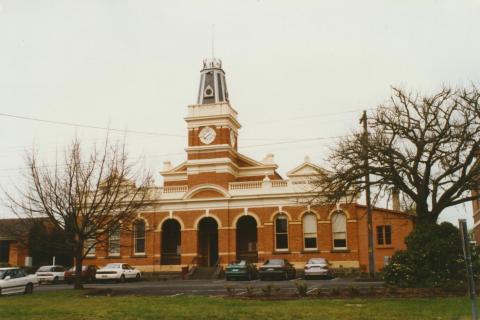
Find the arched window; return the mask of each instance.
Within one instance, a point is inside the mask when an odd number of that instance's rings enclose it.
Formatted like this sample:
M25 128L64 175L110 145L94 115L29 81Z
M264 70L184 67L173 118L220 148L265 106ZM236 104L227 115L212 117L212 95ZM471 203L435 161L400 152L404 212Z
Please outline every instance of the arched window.
M347 239L346 241L347 231L346 216L342 211L338 211L333 214L331 218L332 222L333 249L347 249Z
M283 214L280 214L276 217L275 222L275 249L278 250L288 250L288 221L287 216Z
M315 214L311 213L308 213L303 216L303 227L304 249L307 250L312 250L317 249L317 220Z
M145 222L142 220L137 220L134 224L134 254L145 254Z
M118 225L113 227L109 234L108 243L108 255L111 256L120 256L120 225L119 227Z

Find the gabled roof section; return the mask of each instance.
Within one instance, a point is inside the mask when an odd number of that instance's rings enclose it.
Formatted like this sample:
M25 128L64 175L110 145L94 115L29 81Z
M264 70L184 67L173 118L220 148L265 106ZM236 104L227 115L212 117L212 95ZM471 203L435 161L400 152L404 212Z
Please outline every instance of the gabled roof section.
M171 168L173 169L162 171L159 173L162 175L175 174L182 173L186 173L187 169L186 164L187 162L185 161L175 167Z
M266 165L262 163L246 156L242 154L238 153L237 152L238 156L239 164L238 162L239 167L261 167Z
M308 161L307 161L293 169L287 173L287 177L306 177L325 174L326 172L324 169Z

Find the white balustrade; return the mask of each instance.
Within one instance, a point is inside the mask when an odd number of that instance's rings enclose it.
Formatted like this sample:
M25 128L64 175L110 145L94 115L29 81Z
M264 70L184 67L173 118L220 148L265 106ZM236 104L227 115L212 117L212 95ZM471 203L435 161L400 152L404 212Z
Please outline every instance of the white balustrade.
M188 191L188 186L184 185L180 185L182 186L167 186L163 188L163 193L183 193Z

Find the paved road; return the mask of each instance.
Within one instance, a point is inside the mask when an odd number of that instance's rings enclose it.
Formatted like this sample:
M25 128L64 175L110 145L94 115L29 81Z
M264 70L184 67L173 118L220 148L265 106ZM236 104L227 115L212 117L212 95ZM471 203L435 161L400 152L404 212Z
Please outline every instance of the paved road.
M179 280L157 281L147 281L120 283L98 283L85 285L85 288L92 289L113 289L114 294L151 295L171 296L188 295L204 295L213 296L224 295L227 293L226 286L234 287L237 295L241 295L246 293L246 286L251 286L259 288L264 287L269 284L273 285L284 293L288 292L292 294L296 292L295 281L300 279L286 281L261 281L257 280L251 281L235 281L215 280ZM317 288L331 288L335 287L340 288L351 287L364 288L384 286L382 282L357 282L347 279L336 278L331 280L301 280L308 284L308 290L314 290ZM63 284L52 285L46 284L36 288L36 292L44 292L71 289L73 285Z

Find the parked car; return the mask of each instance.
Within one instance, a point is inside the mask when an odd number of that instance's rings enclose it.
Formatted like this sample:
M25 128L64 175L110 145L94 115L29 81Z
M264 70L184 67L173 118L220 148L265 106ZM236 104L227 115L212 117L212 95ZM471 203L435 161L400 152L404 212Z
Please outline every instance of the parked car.
M33 293L34 287L38 286L38 278L34 275L29 275L23 270L19 268L0 268L0 295L4 295L8 294L19 293L29 294Z
M284 259L269 259L271 260L266 260L262 267L259 269L260 280L264 280L274 278L279 278L285 280L291 279L295 278L296 272L294 267L288 260Z
M332 278L332 273L329 267L330 265L328 261L326 259L322 258L313 258L309 259L305 266L304 271L304 279L306 279L311 278L316 276L321 277Z
M98 280L115 280L120 282L124 282L129 279L141 280L141 272L133 267L125 263L111 263L97 270L95 278Z
M65 272L65 268L63 266L59 265L52 265L50 266L42 266L38 269L36 273L35 273L38 279L39 283L46 282L54 283L55 284L59 282L60 281L64 281Z
M82 280L85 282L91 282L95 281L95 277L98 267L94 265L89 265L87 266L82 266ZM74 283L75 275L75 267L71 268L65 272L65 281L70 284Z
M256 279L258 275L257 269L255 265L245 260L238 260L231 263L227 265L225 273L225 277L227 281L234 279L240 279L249 280Z

